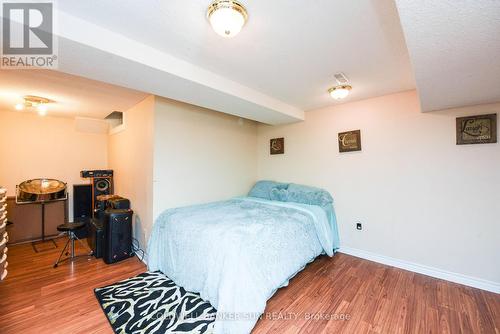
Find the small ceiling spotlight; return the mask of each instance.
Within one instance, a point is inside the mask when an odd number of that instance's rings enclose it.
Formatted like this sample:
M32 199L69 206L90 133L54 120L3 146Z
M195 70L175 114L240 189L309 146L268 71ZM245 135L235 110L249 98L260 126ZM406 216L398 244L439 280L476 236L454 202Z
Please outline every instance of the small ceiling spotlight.
M48 109L47 103L51 103L55 102L46 98L35 96L26 96L23 98L25 102L16 104L15 107L16 110L21 111L27 109L27 110L31 110L35 109L40 116L44 116L47 115Z
M237 1L233 0L214 0L208 8L207 13L207 17L214 31L221 36L226 37L233 37L239 33L246 22L248 17L245 7Z
M46 116L47 115L47 111L48 109L46 105L44 104L40 104L36 107L38 114L38 115L42 116Z
M352 89L352 85L349 85L349 81L345 74L343 73L336 73L334 76L337 82L337 86L332 87L328 89L328 92L332 98L336 100L340 100L346 98L349 94Z

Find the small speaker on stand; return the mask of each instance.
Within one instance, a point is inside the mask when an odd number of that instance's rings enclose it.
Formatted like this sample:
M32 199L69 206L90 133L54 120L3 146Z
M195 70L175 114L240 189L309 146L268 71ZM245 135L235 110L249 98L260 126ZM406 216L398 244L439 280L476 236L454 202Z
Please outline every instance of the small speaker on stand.
M109 195L113 194L113 178L111 177L94 177L93 179L92 177L93 193L93 203L94 213L98 208L99 210L98 205L97 197L103 195Z
M82 178L90 178L92 185L92 217L95 217L95 211L101 209L98 207L99 201L98 203L97 197L103 195L110 195L114 193L113 186L113 170L85 170L80 172Z

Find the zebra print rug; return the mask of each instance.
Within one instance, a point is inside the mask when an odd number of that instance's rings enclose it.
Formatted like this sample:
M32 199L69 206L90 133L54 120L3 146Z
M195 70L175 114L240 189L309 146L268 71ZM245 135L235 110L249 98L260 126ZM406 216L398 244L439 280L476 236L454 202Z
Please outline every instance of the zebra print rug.
M199 295L188 291L178 286L171 280L160 272L146 272L136 276L105 287L94 289L95 294L115 333L119 334L150 333L188 333L193 334L212 333L216 314L216 310L207 302L203 301Z

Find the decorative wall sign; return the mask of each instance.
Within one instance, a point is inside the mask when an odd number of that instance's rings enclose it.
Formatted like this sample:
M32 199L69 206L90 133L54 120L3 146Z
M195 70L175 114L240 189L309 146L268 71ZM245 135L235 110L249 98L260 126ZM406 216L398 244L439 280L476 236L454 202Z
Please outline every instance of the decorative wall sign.
M338 134L339 148L339 152L343 152L360 151L361 149L361 139L360 130L352 130L354 131L343 132Z
M497 143L497 126L496 122L497 114L489 114L487 115L480 115L464 117L460 117L456 119L456 141L457 145L472 144L493 143Z
M270 153L271 155L280 154L284 154L284 138L275 138L270 140Z

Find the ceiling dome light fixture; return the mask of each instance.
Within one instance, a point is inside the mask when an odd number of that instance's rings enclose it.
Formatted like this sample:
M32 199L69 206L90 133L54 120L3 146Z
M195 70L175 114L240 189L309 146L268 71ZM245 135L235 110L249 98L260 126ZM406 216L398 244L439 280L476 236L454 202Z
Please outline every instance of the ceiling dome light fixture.
M207 17L214 31L218 34L226 38L233 37L239 33L246 22L248 17L245 7L237 1L233 0L215 0L208 8L207 13Z
M328 90L328 91L331 97L336 100L340 100L346 98L349 94L352 88L350 85L341 85L333 87L329 89Z

